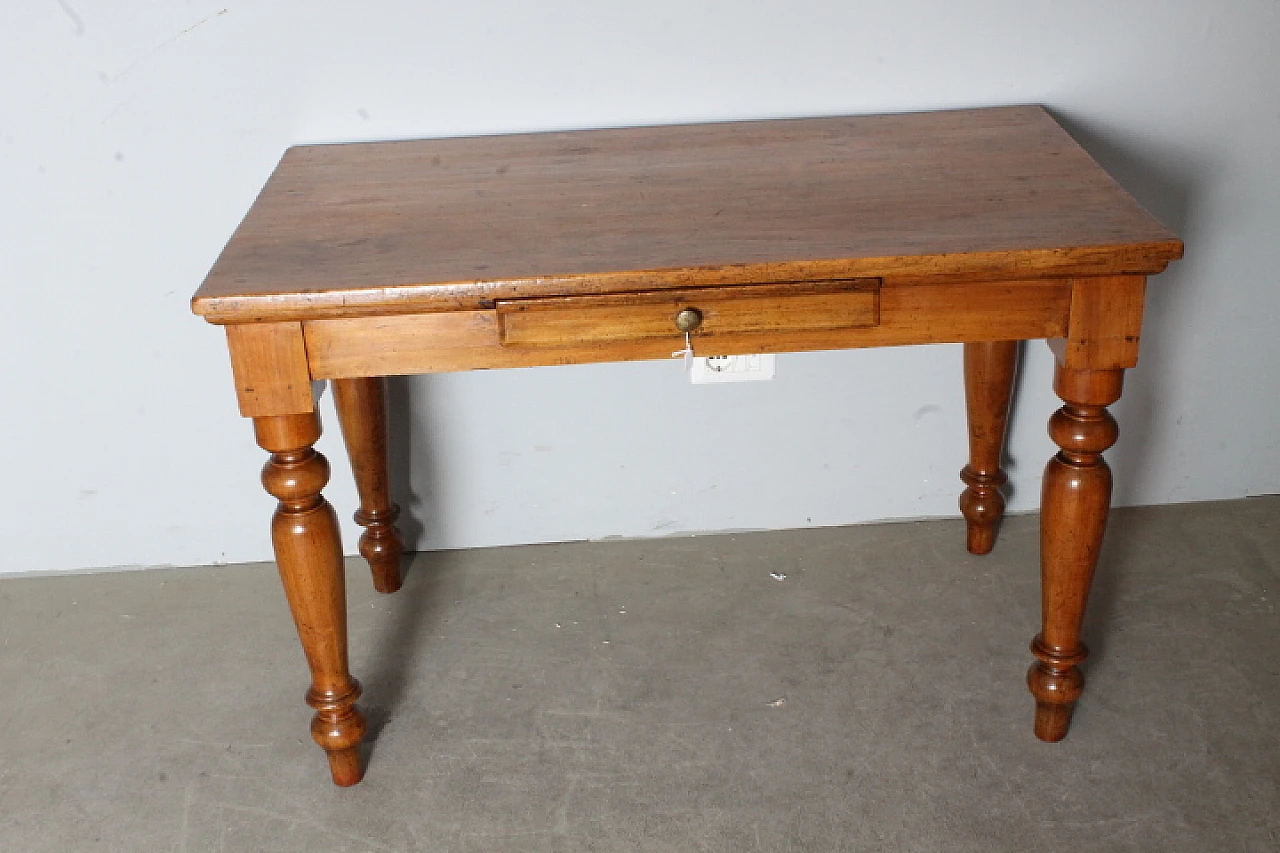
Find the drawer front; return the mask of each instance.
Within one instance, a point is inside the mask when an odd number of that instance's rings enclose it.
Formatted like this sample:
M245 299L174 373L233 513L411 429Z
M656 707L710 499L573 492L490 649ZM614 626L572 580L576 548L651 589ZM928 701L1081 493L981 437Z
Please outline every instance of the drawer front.
M876 326L880 318L880 279L845 280L741 286L583 296L500 300L496 303L501 345L515 347L559 347L653 338L682 338L686 330L696 337L709 338L719 335L832 330Z

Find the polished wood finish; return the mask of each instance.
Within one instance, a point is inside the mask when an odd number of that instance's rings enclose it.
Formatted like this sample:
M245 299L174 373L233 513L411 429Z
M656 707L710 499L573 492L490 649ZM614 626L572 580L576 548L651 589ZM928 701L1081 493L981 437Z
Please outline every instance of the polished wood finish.
M1135 367L1138 361L1145 293L1145 277L1133 275L1077 279L1073 281L1071 312L1068 337L1054 349L1066 367L1093 370Z
M1083 685L1080 627L1109 503L1110 474L1101 454L1116 440L1116 426L1105 408L1119 397L1121 375L1138 360L1146 279L1183 254L1181 241L1146 213L1038 106L933 113L718 124L291 148L195 295L192 310L227 328L240 411L254 418L260 444L272 453L263 481L282 502L273 527L280 570L313 675L314 735L331 757L335 781L347 785L360 778L358 686L347 671L340 544L332 511L320 496L328 468L312 447L319 434L310 383L331 378L361 498L362 545L379 589L395 588L400 545L386 483L385 408L378 376L672 357L689 335L698 355L797 351L947 342L964 343L971 450L962 501L971 552L989 551L1003 507L1000 461L1018 340L1048 338L1058 361L1055 388L1065 404L1049 426L1061 452L1048 465L1043 492L1043 620L1028 681L1036 700L1036 735L1061 739Z
M287 323L227 325L226 331L239 408L244 417L253 417L260 415L306 413L314 410L314 399L301 323Z
M388 594L397 591L401 585L400 562L404 543L395 522L399 515L399 507L391 501L387 468L387 433L384 379L380 377L363 377L334 380L333 385L335 405L351 464L361 504L355 515L355 521L366 529L359 540L359 550L370 565L375 589Z
M681 311L693 309L699 316L696 325L689 330L694 337L714 345L714 338L734 335L785 332L817 332L877 325L879 318L879 280L856 280L844 282L810 282L798 284L764 285L530 299L500 300L496 303L500 342L505 346L559 346L615 342L644 338L670 338L683 333L675 319Z
M1035 733L1042 741L1059 741L1066 735L1074 706L1084 687L1084 677L1078 666L1087 658L1087 649L1080 638L1086 603L1099 555L1109 509L1112 484L1111 471L1101 454L1118 439L1118 426L1105 407L1121 397L1123 370L1088 371L1056 366L1054 389L1066 404L1054 414L1049 423L1050 436L1061 450L1046 466L1042 489L1041 547L1042 629L1030 646L1037 660L1028 671L1028 685L1036 700Z
M1042 108L1028 106L977 110L301 147L289 149L193 300L194 311L220 323L487 308L497 299L855 278L883 278L886 284L949 276L968 281L1158 272L1181 253L1181 244L1105 174Z
M257 443L272 454L262 472L263 485L279 502L270 530L281 579L313 679L305 699L316 711L311 728L313 738L328 754L333 781L342 787L357 784L364 774L359 748L367 726L355 702L361 694L360 684L351 676L348 668L344 568L337 517L320 492L329 479L329 462L312 448L321 431L318 415L312 413L258 417L254 421Z
M1054 391L1066 404L1050 419L1049 433L1061 450L1048 464L1043 478L1041 532L1042 629L1030 646L1037 660L1028 672L1028 684L1036 700L1035 733L1041 740L1058 741L1066 735L1075 703L1083 691L1084 677L1079 667L1088 654L1079 634L1108 516L1112 484L1111 471L1101 454L1116 442L1119 428L1106 408L1120 398L1124 368L1135 366L1138 360L1146 281L1139 275L1073 279L1072 303L1067 337L1049 342L1056 356Z
M1005 499L999 488L1007 482L1007 475L1001 466L1019 345L1018 341L967 342L964 346L964 371L970 459L959 475L966 486L958 503L967 524L967 550L974 554L988 554L993 548L998 524L1005 511Z
M311 369L315 378L430 373L478 369L669 358L672 352L683 347L683 335L673 328L668 338L637 338L553 347L523 347L503 345L495 311L461 311L415 315L319 320L303 323ZM880 289L880 322L869 327L817 330L778 330L768 334L721 334L710 345L696 347L699 354L724 354L748 352L792 352L912 344L1053 337L1066 335L1072 288L1069 282L1048 280L967 284L921 284Z

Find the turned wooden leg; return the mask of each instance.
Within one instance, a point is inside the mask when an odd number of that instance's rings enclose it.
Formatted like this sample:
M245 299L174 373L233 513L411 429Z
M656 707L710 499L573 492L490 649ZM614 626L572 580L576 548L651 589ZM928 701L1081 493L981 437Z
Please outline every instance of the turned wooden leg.
M364 775L359 749L367 725L355 703L361 693L360 685L350 676L348 665L344 568L337 517L320 492L330 477L327 460L311 447L322 432L316 413L254 418L257 443L272 454L261 475L266 490L280 501L272 522L272 537L280 575L312 676L312 682L305 701L317 710L311 728L314 740L327 751L334 783L343 786L355 785Z
M360 508L355 514L355 521L366 529L359 540L359 549L370 565L375 588L380 592L393 593L401 586L400 559L403 552L403 541L395 524L400 508L390 500L387 470L387 437L384 380L378 377L333 380L334 398L342 432L352 466L360 500Z
M1118 440L1118 426L1105 407L1121 397L1123 370L1071 370L1058 365L1055 372L1055 391L1066 404L1050 418L1049 433L1061 450L1048 464L1043 481L1041 535L1042 629L1030 646L1037 659L1028 672L1028 685L1036 700L1035 735L1043 741L1058 741L1066 736L1074 705L1083 690L1084 679L1078 665L1088 657L1080 636L1085 608L1105 529L1109 508L1112 482L1110 470L1101 454Z
M1007 476L1001 465L1018 349L1018 341L964 343L964 370L970 453L970 461L959 474L966 486L958 503L967 523L967 550L974 554L987 554L993 549L998 524L1004 513L1006 501L999 488L1007 482Z

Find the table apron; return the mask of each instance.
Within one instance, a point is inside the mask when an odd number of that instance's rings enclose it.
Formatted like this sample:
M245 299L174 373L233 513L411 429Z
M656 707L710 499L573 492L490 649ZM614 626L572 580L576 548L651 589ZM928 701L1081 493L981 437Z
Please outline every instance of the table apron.
M493 309L455 312L314 320L302 323L311 377L317 379L428 373L565 364L663 359L684 348L684 338L673 330L672 336L582 343L560 347L503 345L498 314ZM933 343L1065 337L1071 308L1072 282L1069 278L1022 281L886 286L880 290L879 325L857 328L807 329L692 336L696 355L790 352Z

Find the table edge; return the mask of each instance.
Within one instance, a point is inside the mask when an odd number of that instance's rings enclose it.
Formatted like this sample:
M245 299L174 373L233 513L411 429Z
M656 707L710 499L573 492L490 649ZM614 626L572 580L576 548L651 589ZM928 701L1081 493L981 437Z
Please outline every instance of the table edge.
M492 307L493 300L502 299L611 293L682 288L818 281L830 279L881 278L887 286L908 286L912 283L1019 280L1092 276L1157 274L1183 255L1183 242L1173 236L1166 240L1138 244L875 258L831 259L667 269L628 270L514 279L419 283L309 292L300 290L246 295L209 296L198 293L191 299L191 310L214 325L472 310Z

